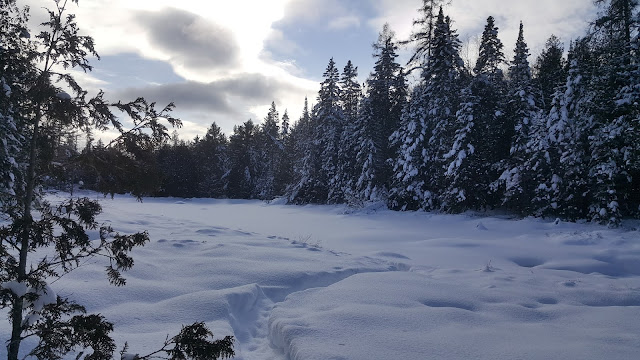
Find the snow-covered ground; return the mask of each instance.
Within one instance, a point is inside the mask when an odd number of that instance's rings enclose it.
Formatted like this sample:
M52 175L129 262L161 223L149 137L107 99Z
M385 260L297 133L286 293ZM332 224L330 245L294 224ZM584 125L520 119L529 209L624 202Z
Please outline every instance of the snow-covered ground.
M373 208L354 212L342 206L291 206L250 201L195 199L146 199L141 203L128 196L116 196L114 200L104 199L102 220L121 232L149 231L152 242L134 253L136 264L127 275L127 287L111 287L105 277L103 262L88 263L50 286L59 294L73 298L93 312L100 312L115 324L115 335L120 345L128 340L131 352L145 354L160 347L167 334L175 334L182 325L204 320L218 337L235 335L237 359L350 359L510 359L638 359L640 352L640 233L635 222L625 223L625 228L613 230L598 226L535 219L513 220L496 217L395 212ZM3 322L0 334L6 340L9 329Z

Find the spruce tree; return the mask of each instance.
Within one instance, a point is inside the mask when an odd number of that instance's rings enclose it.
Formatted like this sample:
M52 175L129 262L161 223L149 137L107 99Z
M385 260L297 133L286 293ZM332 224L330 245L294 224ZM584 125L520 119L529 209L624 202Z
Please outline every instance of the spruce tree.
M567 66L566 61L563 56L564 52L564 46L558 37L553 35L545 42L545 47L537 59L533 68L533 72L534 84L539 92L538 99L541 108L547 113L551 110L553 97L558 87L560 87L565 84L567 76Z
M569 53L569 70L566 84L557 91L552 102L552 109L548 117L546 127L546 138L539 143L541 147L534 149L532 155L539 159L544 157L549 164L549 171L542 182L538 180L536 184L536 194L532 202L538 214L557 216L572 220L586 218L586 205L590 196L588 173L588 148L593 114L592 105L595 94L588 88L592 80L593 58L587 42L580 38L573 43Z
M498 37L498 29L494 23L494 19L490 16L484 29L477 62L474 68L475 76L468 86L461 92L461 102L454 127L455 135L450 150L445 156L447 160L445 187L443 198L443 208L449 211L462 211L468 209L480 209L495 206L497 202L490 186L500 175L498 171L500 165L509 155L510 141L514 128L506 115L506 106L504 102L506 89L501 65L505 63L502 44Z
M234 133L230 136L229 143L229 153L230 169L228 175L228 182L227 193L230 198L243 199L250 199L255 198L258 194L256 184L256 180L258 172L258 160L256 148L256 137L257 129L252 120L249 120L244 123L234 127Z
M282 119L280 128L279 141L282 147L275 180L276 188L275 187L277 196L282 196L286 194L287 188L291 183L293 178L293 148L294 144L291 135L290 120L287 109L285 109Z
M426 115L425 121L431 130L422 158L426 168L426 178L427 186L434 195L436 203L432 204L437 208L441 207L438 197L444 189L445 168L447 164L445 157L449 152L454 139L455 131L456 114L460 101L460 92L468 77L463 61L459 54L460 42L456 33L450 26L450 19L444 16L442 9L440 9L434 32L434 41L433 52L425 72L426 92L424 96L427 100L425 111Z
M356 126L359 110L359 106L362 96L362 89L357 79L358 73L358 68L349 60L343 71L340 82L340 95L344 118L344 123L340 137L340 141L338 159L339 167L336 176L336 183L335 187L340 189L344 200L348 201L353 198L353 192L357 176L355 155L357 151Z
M414 51L408 63L409 67L408 73L414 72L413 70L422 68L427 62L432 53L434 33L437 19L437 12L439 8L441 9L443 5L450 3L450 0L423 0L421 6L418 10L420 13L420 17L412 22L414 29L408 40L403 42L403 44L415 43Z
M356 198L365 201L371 201L386 200L390 185L392 170L387 160L395 156L388 137L397 129L402 109L406 101L406 87L402 67L396 62L397 56L397 46L394 33L386 23L376 42L373 46L374 52L373 56L377 59L373 71L367 81L367 96L363 99L359 115L357 119L353 138L356 143Z
M323 75L324 79L321 84L318 96L318 102L313 109L312 115L314 126L314 144L320 145L320 164L317 193L320 197L317 201L323 203L339 203L345 200L340 176L340 148L342 136L345 125L345 119L341 104L341 90L339 86L339 72L332 57Z
M301 117L292 129L291 134L293 165L292 163L293 181L287 192L288 202L296 204L317 203L322 201L322 199L326 199L326 195L322 196L318 191L323 189L320 179L320 148L316 130L317 126L310 112L307 98L305 98L303 113Z
M256 156L258 157L255 177L256 197L260 199L270 200L278 195L278 186L276 178L282 157L283 153L284 147L280 139L279 119L279 115L274 101L272 103L268 113L260 127L259 131L256 138Z
M638 0L599 0L595 2L603 5L603 13L596 21L592 30L588 37L595 59L600 65L593 75L591 87L596 95L593 99L593 120L590 131L589 152L590 157L589 176L594 182L592 188L593 193L589 207L589 216L591 220L615 226L619 225L624 211L630 211L628 202L634 171L633 157L636 153L637 136L638 100L637 91L631 90L637 86L638 78L633 75L637 68L637 54L631 37L638 32Z
M224 197L227 185L226 175L229 170L229 162L227 154L228 144L228 140L220 127L213 121L202 139L194 143L194 155L197 167L199 169L197 182L198 192L198 196L213 198Z
M524 39L523 26L521 21L519 34L514 51L514 57L509 68L508 101L508 116L511 118L509 122L514 125L514 131L511 142L510 156L501 165L502 174L495 185L500 187L502 196L502 204L511 210L521 214L526 214L529 210L530 199L533 195L530 178L532 170L525 168L526 161L528 157L528 145L531 140L531 132L532 124L540 118L541 114L536 104L532 82L531 71L528 60L529 52L528 47Z

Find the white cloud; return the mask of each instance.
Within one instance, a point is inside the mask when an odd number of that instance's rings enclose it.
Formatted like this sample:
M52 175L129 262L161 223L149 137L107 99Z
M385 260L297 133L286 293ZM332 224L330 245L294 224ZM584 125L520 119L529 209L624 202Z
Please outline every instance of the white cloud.
M240 92L229 96L229 104L238 110L236 116L217 115L188 108L177 108L177 112L187 120L193 115L193 121L185 123L186 133L191 134L198 129L205 128L213 121L223 124L226 131L230 131L235 123L245 121L251 116L256 122L266 115L253 112L274 101L290 108L291 117L295 119L302 107L305 95L315 96L319 84L297 76L300 72L294 61L280 62L274 61L264 52L265 42L278 37L272 28L273 24L284 17L286 8L295 0L255 0L215 1L187 0L176 1L164 0L93 0L79 2L79 7L69 2L69 11L77 15L77 21L82 32L94 37L98 54L115 56L127 53L134 53L151 60L159 60L169 63L176 74L193 83L207 84L240 81L244 74L258 74L274 85L272 96L258 98ZM42 8L55 6L51 0L24 0L32 9L32 16L41 22L46 16ZM92 87L98 86L108 88L108 84L93 77L83 77L82 85ZM250 83L246 91L252 91ZM197 126L192 124L206 122Z
M353 27L360 27L360 19L356 16L342 16L344 17L339 17L331 20L328 25L328 28L332 30L342 30L347 29Z

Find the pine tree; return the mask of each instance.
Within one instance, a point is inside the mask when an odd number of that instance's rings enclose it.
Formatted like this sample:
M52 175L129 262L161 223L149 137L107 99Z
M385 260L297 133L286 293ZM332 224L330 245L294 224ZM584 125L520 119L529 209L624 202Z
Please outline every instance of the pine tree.
M445 158L450 151L450 147L454 140L455 130L455 117L460 101L460 91L468 77L463 61L459 54L460 42L456 33L450 26L450 19L444 16L442 9L440 9L434 33L434 40L433 53L429 61L427 69L424 73L426 85L426 92L424 96L427 100L425 120L431 130L423 156L423 160L426 167L426 177L427 186L434 195L436 203L432 204L436 207L440 207L438 196L444 189L445 168L447 164Z
M249 120L242 124L234 127L234 133L230 136L229 143L229 151L230 169L227 177L228 181L227 194L229 198L244 199L253 199L257 194L257 189L255 184L258 171L257 167L256 134L257 130L252 120Z
M338 172L336 176L336 188L340 189L344 200L352 199L355 184L357 177L355 156L357 144L355 135L356 129L356 123L359 111L359 106L362 96L362 89L357 78L358 74L358 70L349 59L343 71L340 82L340 93L344 119L344 123L340 137L338 160L339 165Z
M36 70L29 62L30 51L34 50L26 48L29 43L26 39L29 35L26 26L28 15L27 11L18 9L13 1L4 1L0 7L0 140L0 182L0 203L5 209L17 195L16 191L25 185L21 184L25 179L18 178L22 171L19 164L23 161L20 157L20 145L23 139L21 125L24 121L17 105L24 101L27 94L28 88L18 85L32 83L36 77ZM19 51L19 49L28 49L29 51Z
M545 47L537 59L534 66L534 83L539 92L538 96L540 107L547 113L551 110L553 97L558 87L560 87L565 84L567 76L567 64L563 57L564 47L559 38L553 35L546 41Z
M632 36L638 32L638 0L599 0L595 2L604 5L604 12L596 21L592 32L588 37L595 58L600 65L592 78L591 90L596 94L593 100L593 122L591 128L589 142L589 153L591 158L589 177L594 181L593 192L589 207L589 216L591 220L615 226L619 225L624 210L630 211L627 202L632 183L634 147L637 142L638 97L637 92L630 89L637 86L637 78L632 75L637 68L636 56Z
M411 73L415 69L421 68L429 61L429 57L432 55L433 41L437 18L436 10L451 1L446 0L423 0L421 6L418 10L421 14L420 18L413 21L414 30L410 36L409 40L403 42L403 44L415 43L415 49L408 63L411 66L407 73Z
M391 145L397 148L397 154L393 161L393 175L391 189L389 197L389 205L392 209L405 210L414 210L432 207L432 193L425 188L425 172L422 157L428 132L424 119L425 113L424 84L419 84L413 90L409 101L403 111L398 129L390 137Z
M489 16L483 32L479 49L479 53L474 70L474 74L489 76L498 78L500 81L503 75L500 66L507 62L503 53L503 45L498 36L498 29L495 25L495 21L493 17Z
M282 196L286 194L287 188L291 183L293 178L293 157L292 159L294 145L292 139L290 127L290 120L287 109L285 109L282 119L279 137L279 141L282 147L275 180L276 188L276 193L278 196Z
M214 198L224 197L227 185L226 176L229 170L229 160L227 155L228 141L221 128L214 122L213 122L202 139L194 143L194 156L196 160L196 167L199 170L197 183L198 191L198 196Z
M394 206L407 202L410 208L433 209L440 207L439 194L443 193L446 158L449 154L456 130L455 114L459 104L459 92L467 73L459 54L460 43L455 32L450 26L451 20L443 14L442 7L435 22L431 42L431 55L422 67L421 85L415 88L408 106L403 114L400 130L394 135L394 139L399 145L398 156L394 164L395 178L394 185L391 192Z
M340 176L340 147L343 130L345 126L345 119L341 104L341 91L339 87L339 73L334 61L331 59L323 75L324 80L321 84L318 96L318 103L314 106L312 115L313 121L316 125L314 129L315 144L320 145L320 167L318 183L319 188L317 194L327 194L318 201L332 203L339 203L345 200Z
M301 117L295 125L291 133L293 152L292 156L293 160L293 182L287 191L288 202L296 204L317 203L326 199L326 194L319 193L323 188L320 182L320 148L316 130L317 126L314 121L310 113L307 98L305 98L303 113Z
M505 61L502 44L498 38L498 29L495 25L493 17L489 17L483 33L479 51L479 55L474 71L476 75L471 82L461 93L461 102L454 127L455 133L453 143L445 157L448 161L445 184L446 189L443 196L443 208L449 211L463 211L467 209L481 209L496 205L495 195L491 191L490 186L499 176L498 170L501 163L509 156L510 142L514 126L510 123L505 113L505 83L503 73L500 67Z
M589 90L593 65L593 58L586 41L577 39L573 44L569 54L569 70L566 84L557 91L552 102L552 109L547 119L544 136L536 135L540 140L537 148L532 149L532 157L537 158L542 170L546 169L544 162L548 163L549 172L543 177L539 176L535 184L536 192L532 202L537 214L557 216L572 220L585 218L589 194L588 165L588 141L592 119L592 107L594 93Z
M530 67L528 62L529 50L524 38L522 21L514 53L514 58L509 69L508 97L509 101L507 116L511 117L510 123L514 124L514 134L511 140L510 156L502 164L502 174L495 185L502 188L502 204L511 210L525 215L529 210L530 199L533 195L530 178L532 170L524 167L528 158L528 145L531 140L531 128L533 123L538 121L541 116L540 111L537 107L535 100Z
M270 200L278 195L278 185L275 181L282 157L284 147L280 139L280 130L278 124L280 120L278 112L276 108L275 102L272 102L270 109L261 126L257 135L256 141L257 162L257 173L255 174L256 198Z
M290 120L287 109L285 109L284 114L283 113L280 129L280 137L279 137L281 141L285 139L289 136L290 132Z
M406 101L406 87L402 67L396 62L397 56L397 46L394 33L386 23L376 42L373 46L376 60L373 72L367 81L367 97L362 101L361 110L355 126L354 139L356 143L356 163L355 168L358 172L356 178L356 197L361 200L368 201L386 200L391 180L392 168L387 160L396 156L389 142L389 138L397 128L400 120L401 110L404 106Z

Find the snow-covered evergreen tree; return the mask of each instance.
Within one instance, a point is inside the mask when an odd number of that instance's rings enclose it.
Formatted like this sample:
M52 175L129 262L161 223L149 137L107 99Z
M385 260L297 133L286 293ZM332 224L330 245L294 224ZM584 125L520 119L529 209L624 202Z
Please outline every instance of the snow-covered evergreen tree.
M362 97L362 89L357 79L358 73L357 67L349 60L343 71L340 81L340 95L344 118L342 131L340 137L340 143L338 153L338 173L335 175L334 186L340 189L344 200L348 200L353 198L354 185L357 179L356 162L355 158L357 145L356 129L356 125L359 109L359 104Z
M260 199L272 200L277 195L280 187L276 180L283 154L284 146L280 139L279 118L279 114L273 101L271 106L267 115L259 128L256 138L256 156L258 157L254 182L255 190L255 196Z
M551 110L553 97L558 87L562 86L566 83L567 73L567 65L564 57L564 46L558 37L552 35L546 42L544 48L536 60L533 70L533 79L535 87L538 92L537 96L539 107L547 113Z
M533 122L538 122L542 115L535 102L535 93L532 83L531 71L528 60L529 50L524 38L523 25L521 21L519 33L514 52L514 57L509 68L508 101L508 116L512 118L508 121L514 125L514 131L511 143L510 156L501 165L502 174L495 185L499 187L502 198L502 204L513 211L524 214L529 211L530 199L533 195L530 178L532 170L525 167L528 156L528 145L531 140L531 130Z
M229 198L248 199L255 198L257 194L255 183L258 172L258 155L256 149L256 135L257 129L252 120L249 120L242 124L234 127L234 133L230 136L229 147L230 168L228 177L228 186L227 190Z
M412 91L410 100L403 110L398 130L390 136L391 145L397 148L397 154L393 161L393 175L391 188L389 196L389 206L394 209L405 210L414 210L432 207L433 194L425 186L425 175L423 157L425 140L430 132L426 127L425 118L425 84L418 84Z
M367 81L367 96L362 102L354 131L356 170L356 197L362 201L375 201L386 200L390 183L391 171L390 165L386 160L394 156L389 141L389 137L397 128L402 108L406 101L406 88L401 66L396 62L397 54L397 45L394 39L395 35L386 23L374 46L374 57L377 59L373 71Z
M460 102L460 92L468 77L468 73L459 54L460 42L455 31L451 29L451 22L449 17L445 17L441 7L435 26L434 33L432 55L423 74L426 87L424 96L426 100L426 118L427 128L431 129L422 158L425 165L427 186L434 195L438 197L435 206L439 208L441 206L439 197L444 189L445 170L447 165L445 157L450 152L450 147L454 140L455 132L456 113Z
M538 214L557 216L573 220L584 218L589 191L588 168L588 139L593 118L591 109L594 95L588 88L591 81L593 59L586 40L578 40L572 46L569 55L569 73L565 85L557 91L552 102L552 109L547 119L546 130L546 139L540 140L539 147L532 149L532 157L540 159L544 157L549 164L549 171L542 182L538 181L536 185L536 193L532 202Z
M25 171L22 167L27 154L22 145L23 137L23 131L27 130L24 126L24 118L27 114L23 111L19 111L19 106L27 96L27 92L37 77L37 70L29 58L34 55L32 46L28 40L29 34L26 27L28 15L27 11L19 9L13 1L4 1L0 7L0 205L0 211L8 210L19 193L23 192L26 179L19 177Z
M332 57L323 75L324 80L321 84L318 96L318 103L314 106L312 114L312 122L316 124L314 128L314 145L320 145L320 168L317 186L319 187L317 192L320 197L317 202L339 203L344 200L343 188L340 179L340 148L342 135L345 124L345 119L341 104L341 91L339 85L340 77L335 63Z
M491 194L490 186L500 175L498 171L501 162L508 158L513 127L505 113L505 80L500 66L505 62L502 44L498 37L498 29L495 25L493 17L489 17L483 33L479 51L479 55L474 71L476 75L468 86L462 91L460 107L457 114L454 139L449 152L444 156L448 161L446 168L446 189L443 195L443 209L455 212L473 208L477 209L490 207L496 204L495 195Z
M287 191L288 202L296 204L317 203L326 201L326 191L323 191L326 185L321 183L320 172L320 144L317 138L317 125L309 110L308 100L305 98L303 113L301 117L292 129L291 133L293 165L292 166L293 180Z
M293 146L294 146L291 135L290 120L287 109L285 109L282 119L280 128L279 141L282 145L282 149L277 171L276 176L276 193L279 197L285 195L287 188L291 183L293 178L292 168L293 164Z
M198 196L216 198L218 198L226 195L227 181L226 177L229 171L228 146L228 140L220 127L214 122L210 126L203 138L198 141L194 144L194 149L196 161L196 167L200 168L200 173L198 183Z

